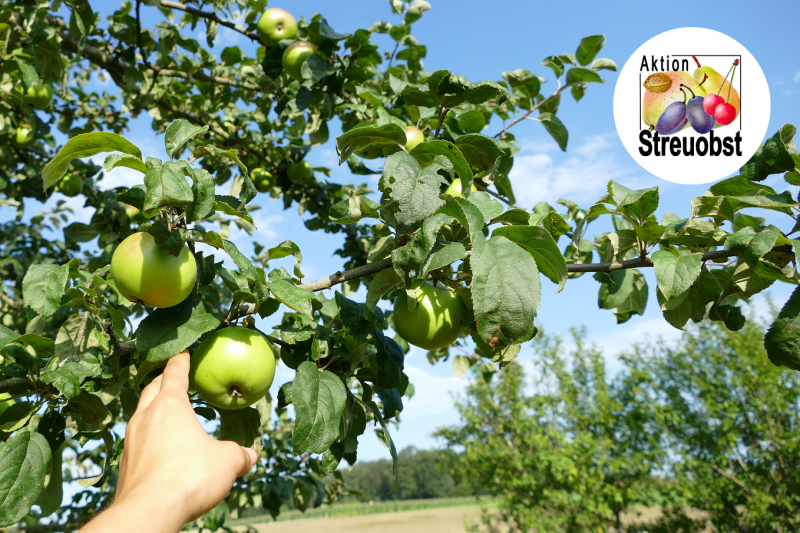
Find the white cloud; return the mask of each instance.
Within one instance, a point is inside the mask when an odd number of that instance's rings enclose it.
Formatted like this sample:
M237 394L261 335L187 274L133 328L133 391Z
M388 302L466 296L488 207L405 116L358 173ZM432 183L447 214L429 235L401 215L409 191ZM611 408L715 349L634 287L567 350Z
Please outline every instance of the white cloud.
M786 96L791 96L795 94L793 90L784 90L782 94Z
M403 414L404 420L411 421L426 417L436 416L453 410L454 397L463 392L469 383L468 377L458 378L452 375L444 377L432 374L430 366L426 368L421 366L410 365L407 360L404 369L414 387L415 392L413 398L403 398L404 408ZM450 362L437 364L450 366ZM420 356L425 356L420 350Z
M793 79L794 82L796 83L800 83L800 71L798 71L795 75Z
M567 197L579 203L594 201L603 193L609 180L622 180L629 186L633 186L638 181L634 175L634 168L622 164L613 154L613 134L605 134L586 138L581 145L565 154L554 153L554 143L547 141L540 143L523 142L520 154L516 156L510 176L519 205L529 208L541 201L552 203L561 198Z

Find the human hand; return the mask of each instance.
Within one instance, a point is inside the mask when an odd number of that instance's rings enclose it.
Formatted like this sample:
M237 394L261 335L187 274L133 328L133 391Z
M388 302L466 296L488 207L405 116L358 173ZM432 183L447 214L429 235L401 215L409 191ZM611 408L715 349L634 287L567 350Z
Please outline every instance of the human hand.
M229 441L218 441L210 437L197 419L188 397L190 357L188 352L184 351L172 358L161 375L146 387L142 393L136 411L127 426L124 450L120 463L120 471L116 500L111 507L84 528L83 532L132 531L177 532L185 523L195 519L216 506L228 493L236 477L244 475L254 467L257 460L257 452Z

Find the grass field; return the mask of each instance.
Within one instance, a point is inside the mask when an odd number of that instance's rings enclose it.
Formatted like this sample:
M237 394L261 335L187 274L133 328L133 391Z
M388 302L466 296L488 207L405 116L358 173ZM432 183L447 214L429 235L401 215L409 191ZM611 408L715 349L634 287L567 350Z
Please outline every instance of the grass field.
M321 531L328 533L365 533L369 532L382 533L463 533L465 522L477 523L481 509L476 505L439 509L398 512L331 518L321 518L276 522L251 525L260 533L317 533ZM245 530L244 526L233 528L239 531Z
M473 508L477 511L481 505L492 507L492 500L487 498L479 500L474 497L464 497L462 498L452 498L362 503L348 503L308 510L304 513L297 511L282 512L277 519L278 522L304 520L359 517L369 515L404 513L459 508ZM273 522L272 518L268 515L231 520L227 525L249 525Z

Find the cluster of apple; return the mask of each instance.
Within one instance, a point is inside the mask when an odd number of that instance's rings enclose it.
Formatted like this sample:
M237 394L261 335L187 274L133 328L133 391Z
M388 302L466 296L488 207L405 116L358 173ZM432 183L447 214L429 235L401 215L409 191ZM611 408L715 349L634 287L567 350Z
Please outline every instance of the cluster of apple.
M275 46L282 40L289 40L295 38L297 31L297 24L295 18L285 10L278 8L272 8L264 11L257 24L257 29L262 42L267 46ZM315 44L305 41L296 41L286 48L282 57L282 61L285 71L294 79L302 81L301 68L306 59L318 50Z
M15 85L4 95L13 105L17 106L22 105L29 106L37 110L42 110L48 108L52 101L53 92L51 86L43 83L39 83L29 87L23 92L21 85ZM25 123L21 123L14 128L11 123L10 117L0 117L0 136L9 135L11 144L19 148L26 148L32 145L35 140L35 128L29 124Z
M692 75L682 71L650 74L643 84L646 91L643 101L643 118L645 123L662 135L670 135L678 132L689 126L702 135L714 128L731 124L738 115L740 108L740 101L738 93L732 86L733 74L739 63L738 59L734 61L727 75L723 77L712 68L700 66L698 59L694 58L699 67ZM727 99L721 94L727 94ZM727 76L731 76L730 83Z
M191 356L190 387L202 399L214 407L231 410L245 408L255 403L267 393L273 381L276 361L274 350L266 338L257 332L243 327L233 326L215 331L200 344ZM159 248L151 234L139 231L121 242L112 256L111 273L118 291L129 300L149 307L168 308L181 304L191 293L197 280L197 267L195 259L187 247L183 247L178 255L174 256Z

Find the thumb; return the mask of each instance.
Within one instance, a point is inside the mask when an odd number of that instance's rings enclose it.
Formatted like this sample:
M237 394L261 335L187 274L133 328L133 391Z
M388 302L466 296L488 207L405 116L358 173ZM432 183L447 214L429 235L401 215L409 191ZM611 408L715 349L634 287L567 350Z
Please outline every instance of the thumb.
M255 466L259 455L251 448L238 446L241 457L241 465L236 477L240 477L245 475L252 470Z

